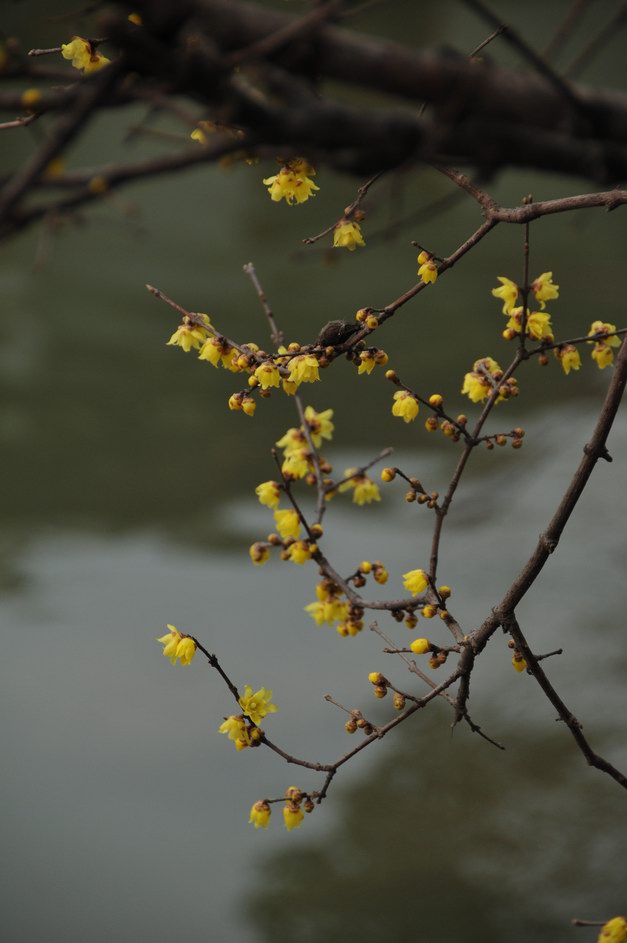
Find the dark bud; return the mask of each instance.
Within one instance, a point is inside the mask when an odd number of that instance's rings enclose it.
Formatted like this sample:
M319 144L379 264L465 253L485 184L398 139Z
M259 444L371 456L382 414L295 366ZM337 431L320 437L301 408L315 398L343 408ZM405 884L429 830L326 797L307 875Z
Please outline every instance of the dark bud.
M321 330L316 341L318 345L324 347L332 346L333 347L341 345L351 338L357 332L362 329L362 325L338 320L331 320Z

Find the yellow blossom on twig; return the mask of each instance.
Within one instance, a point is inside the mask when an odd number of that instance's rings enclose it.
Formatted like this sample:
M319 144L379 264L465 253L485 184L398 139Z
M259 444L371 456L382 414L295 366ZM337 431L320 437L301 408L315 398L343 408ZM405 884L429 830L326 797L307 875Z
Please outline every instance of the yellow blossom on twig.
M167 634L157 639L163 646L163 655L169 658L171 663L174 665L178 659L181 665L190 665L196 652L196 644L191 637L182 635L174 625L166 624L169 631Z
M559 285L554 284L552 280L553 272L544 272L531 283L531 288L543 311L546 306L545 302L559 297Z
M270 821L271 811L268 801L260 800L254 803L250 811L249 824L254 824L255 829L261 828L266 829Z
M74 36L69 44L61 44L61 53L64 59L71 60L72 66L78 70L82 71L86 74L90 74L109 64L111 60L106 57L97 51L92 43L78 36Z
M288 205L306 202L319 188L309 176L315 176L316 170L302 158L288 162L282 167L279 173L263 180L273 201L278 202L284 199Z
M597 943L627 943L627 919L623 916L617 916L606 922L600 932L597 939Z
M254 489L260 503L265 506L272 509L277 508L279 504L281 492L280 485L274 481L267 481L261 483Z
M415 596L425 591L428 585L428 578L426 572L422 569L416 569L403 574L403 587Z
M352 252L358 247L365 247L365 243L359 223L344 219L335 226L333 241L333 246L345 248Z
M519 288L517 284L507 277L499 276L496 279L501 282L501 286L491 290L491 294L495 297L503 301L503 314L510 314L513 308L519 292Z
M271 703L273 691L262 688L253 693L253 689L250 685L246 685L244 689L244 694L239 700L240 707L245 715L249 717L254 724L259 725L261 721L267 714L276 712L278 709L275 704Z
M276 527L281 537L285 539L290 537L295 538L299 538L301 524L298 513L295 510L290 509L286 510L275 510L274 516Z
M407 423L413 421L419 413L419 405L418 401L410 392L403 390L399 390L394 393L392 410L392 414L397 417L401 418Z
M437 266L432 257L429 253L423 250L419 254L417 258L419 268L417 273L422 279L424 283L433 283L437 280L438 274Z

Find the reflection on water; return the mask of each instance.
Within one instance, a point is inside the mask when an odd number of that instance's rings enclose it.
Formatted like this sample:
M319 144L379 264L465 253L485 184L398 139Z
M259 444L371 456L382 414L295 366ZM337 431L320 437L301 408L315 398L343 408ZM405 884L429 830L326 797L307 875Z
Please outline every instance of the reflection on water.
M450 740L448 708L436 703L399 734L343 771L333 799L288 837L277 820L263 835L246 825L247 809L258 796L279 794L292 782L315 789L317 777L288 770L264 750L239 755L215 732L221 717L232 709L226 691L198 660L189 669L171 668L154 640L167 620L202 637L239 681L272 686L281 711L270 720L275 739L298 754L328 762L347 749L342 717L321 700L325 690L381 719L390 713L387 702L373 704L366 674L383 669L401 685L409 683L368 631L355 640L340 640L330 628L316 628L301 609L313 596L313 571L278 563L252 570L245 549L251 538L267 531L267 513L251 500L225 507L217 528L230 528L236 554L205 552L148 533L134 537L60 534L36 540L19 557L22 582L0 605L6 636L1 689L11 709L5 713L3 753L12 757L1 801L7 816L4 836L12 864L3 882L10 901L4 916L15 940L128 940L145 937L161 943L185 930L185 939L205 940L207 920L220 922L214 941L341 939L351 930L372 941L387 928L392 939L420 925L427 940L570 940L567 918L620 912L624 886L623 793L598 773L588 770L529 677L514 675L503 637L494 638L478 668L470 707L477 721L508 747L502 754L461 728ZM624 669L614 656L625 554L622 534L609 529L594 555L587 536L614 513L622 485L626 423L622 421L609 445L617 461L599 469L534 597L520 607L519 617L539 651L564 645L564 657L550 661L549 672L599 749L624 766ZM578 456L593 417L568 412L549 456L544 450L551 424L535 420L528 443L528 475L517 474L503 452L493 456L489 495L476 475L462 491L470 510L452 518L441 571L454 588L454 610L476 625L526 558ZM380 556L396 575L414 563L428 531L417 508L415 534L399 491L385 490L383 507L369 510L335 503L327 531L333 557L347 569L358 558ZM439 481L444 463L406 453L397 460L429 481ZM479 544L475 529L477 509L489 515L493 503L504 515L485 524ZM402 642L408 632L390 622L385 629ZM355 453L337 457L338 467L355 461ZM36 911L27 904L35 892L41 906Z

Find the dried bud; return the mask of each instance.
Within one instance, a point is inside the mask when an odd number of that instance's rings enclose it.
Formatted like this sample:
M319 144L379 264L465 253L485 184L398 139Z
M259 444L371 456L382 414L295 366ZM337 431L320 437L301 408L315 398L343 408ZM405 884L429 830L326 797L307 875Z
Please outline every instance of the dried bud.
M416 498L416 493L414 490L410 490L406 492L405 497L405 501L409 503L415 502Z
M405 696L401 693L395 691L393 698L393 705L394 709L400 711L404 709L406 705L406 700Z
M376 697L380 699L385 697L387 694L387 687L384 685L378 685L374 687L374 693Z

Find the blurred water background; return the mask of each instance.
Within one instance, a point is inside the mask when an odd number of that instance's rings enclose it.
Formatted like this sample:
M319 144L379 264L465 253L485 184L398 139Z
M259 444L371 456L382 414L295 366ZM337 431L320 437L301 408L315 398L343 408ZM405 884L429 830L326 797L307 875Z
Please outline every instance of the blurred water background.
M452 192L449 182L424 169L381 184L368 209L365 251L352 254L300 248L300 239L324 229L353 198L358 181L320 169L317 199L295 209L271 203L261 182L273 165L221 170L209 167L124 189L53 230L28 230L0 253L0 437L4 483L0 493L0 561L2 644L2 937L11 943L130 940L249 943L413 937L422 941L589 941L594 931L571 929L570 917L606 918L626 910L625 796L615 783L588 768L530 677L514 675L504 638L495 636L473 677L472 714L507 750L503 754L459 727L451 739L447 705L437 704L341 771L328 802L290 836L276 820L265 834L246 824L254 799L320 783L264 750L237 753L215 731L232 707L226 690L198 657L190 669L171 668L154 640L169 621L204 640L238 682L272 687L280 710L266 726L275 740L301 756L328 762L348 749L342 716L321 698L325 691L381 720L391 705L374 703L365 674L378 669L409 685L371 631L349 641L313 624L302 607L314 597L315 571L276 562L253 570L246 548L270 530L270 517L254 499L253 486L275 474L268 448L296 418L285 398L262 401L253 421L225 407L238 382L165 345L177 322L143 287L149 281L190 309L207 311L228 335L266 345L265 324L242 265L252 260L288 338L309 342L328 318L351 318L359 306L385 304L415 282L414 238L446 256L482 221L472 201L460 199L447 212L393 232L389 224ZM584 367L566 379L556 364L522 371L520 399L499 408L491 429L526 427L525 447L475 455L445 532L440 577L454 587L454 611L469 630L481 622L524 563L579 460L609 378L585 356ZM599 466L555 554L518 614L536 650L565 649L546 669L600 752L625 767L624 493L627 419L620 417L608 443L615 462ZM500 227L449 274L382 328L380 340L401 376L424 393L442 392L459 412L461 377L478 356L507 357L500 306L489 296L497 275L520 278L522 231ZM595 317L624 325L624 212L593 211L545 220L532 228L532 273L553 270L562 293L551 309L558 338L580 335ZM395 446L395 462L442 492L459 449L389 415L391 392L380 371L368 379L341 362L306 393L315 408L335 407L336 437L327 454L337 470L369 460L382 446ZM403 502L401 486L391 485L374 509L334 501L324 539L341 572L365 558L386 561L392 595L400 591L400 573L427 561L430 514ZM354 19L359 29L424 45L441 43L467 53L489 31L459 4L420 5L394 0ZM126 147L118 143L141 111L102 114L67 154L69 168L161 153L169 144L139 135ZM93 33L91 19L52 24L48 15L73 8L68 3L4 3L1 27L29 48ZM536 200L585 191L590 183L547 175L507 172L489 185L497 199L510 206L531 190ZM494 2L499 15L541 49L570 4ZM625 85L621 41L613 41L584 74L587 82ZM0 173L24 158L42 133L38 123L2 138ZM585 18L571 55L610 14L615 4L598 2ZM495 42L489 51L496 61L513 62L512 52ZM390 620L382 626L402 643L409 634ZM171 118L154 126L173 131Z

